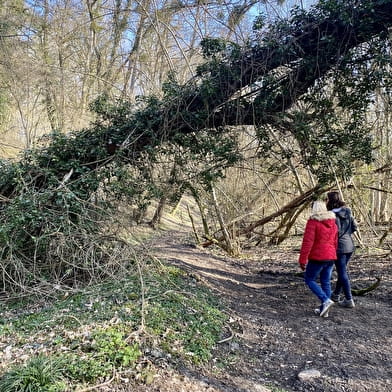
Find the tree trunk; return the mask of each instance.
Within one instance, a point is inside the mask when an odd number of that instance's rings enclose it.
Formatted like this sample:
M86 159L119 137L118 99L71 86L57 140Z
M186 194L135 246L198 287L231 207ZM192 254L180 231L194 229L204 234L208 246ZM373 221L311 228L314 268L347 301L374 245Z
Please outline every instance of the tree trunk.
M333 187L322 187L318 185L313 188L302 194L296 198L274 213L262 218L255 222L242 229L236 231L235 236L239 236L246 235L250 233L256 228L262 226L276 218L285 214L302 206L307 203L311 200L316 196L332 188ZM202 245L207 246L211 245L214 241L207 241ZM226 237L222 236L217 238L218 241L221 241Z
M187 186L190 190L195 201L199 209L200 215L201 218L204 231L205 238L209 238L210 236L209 228L207 219L205 215L205 210L202 203L200 199L199 193L196 188L196 187L190 184L187 184Z
M238 250L230 237L228 230L221 213L218 201L216 195L214 186L210 183L210 189L213 202L220 226L222 232L225 245L224 247L226 250L230 255L234 255L238 254ZM219 241L220 244L223 241Z
M158 226L161 221L162 216L163 214L164 208L166 205L167 200L167 196L165 195L163 195L160 199L158 203L158 205L156 209L153 217L150 222L150 224L154 229Z

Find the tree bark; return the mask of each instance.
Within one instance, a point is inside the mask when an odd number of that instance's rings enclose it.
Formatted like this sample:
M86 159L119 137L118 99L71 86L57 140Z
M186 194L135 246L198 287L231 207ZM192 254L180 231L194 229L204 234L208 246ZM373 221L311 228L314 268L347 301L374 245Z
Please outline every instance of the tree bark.
M251 232L256 228L262 226L276 218L286 213L289 213L293 210L299 207L313 199L315 195L320 194L326 191L332 187L320 187L319 185L311 189L300 195L280 209L272 214L271 214L256 221L244 228L236 231L235 235L240 236L245 235ZM213 244L215 242L211 240L203 243L203 246L206 247ZM216 239L219 243L225 238L222 236Z

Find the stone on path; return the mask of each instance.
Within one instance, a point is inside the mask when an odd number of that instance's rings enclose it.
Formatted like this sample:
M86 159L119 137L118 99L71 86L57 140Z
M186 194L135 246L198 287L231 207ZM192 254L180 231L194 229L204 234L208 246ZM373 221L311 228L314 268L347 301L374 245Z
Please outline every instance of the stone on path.
M317 378L321 377L321 372L315 369L306 369L308 370L301 371L298 375L298 379L301 381L309 381L315 378Z

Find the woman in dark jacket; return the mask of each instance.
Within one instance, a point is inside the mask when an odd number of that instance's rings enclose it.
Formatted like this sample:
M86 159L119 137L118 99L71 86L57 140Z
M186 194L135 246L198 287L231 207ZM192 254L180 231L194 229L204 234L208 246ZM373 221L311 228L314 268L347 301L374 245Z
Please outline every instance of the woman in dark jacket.
M334 302L330 299L331 293L331 278L333 266L337 256L337 227L335 221L335 215L331 211L327 211L325 202L321 201L315 201L312 206L312 213L306 225L299 258L299 263L302 270L305 270L305 282L313 293L318 297L321 303L320 307L314 311L321 317L328 317L328 312L330 307ZM320 278L320 285L316 282Z
M350 208L346 207L345 202L340 197L339 193L335 191L327 193L327 209L335 213L336 217L336 224L338 228L338 238L337 259L335 262L336 269L338 277L334 291L332 294L331 298L334 302L338 302L341 307L353 308L355 304L352 298L351 287L347 267L355 248L352 235L357 229L357 225L352 215ZM340 295L343 290L345 298L340 301Z

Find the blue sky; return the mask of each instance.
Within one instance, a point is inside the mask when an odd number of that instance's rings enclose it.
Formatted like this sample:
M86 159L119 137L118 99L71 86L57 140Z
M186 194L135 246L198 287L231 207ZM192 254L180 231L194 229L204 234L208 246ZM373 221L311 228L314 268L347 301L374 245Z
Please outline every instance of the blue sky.
M294 6L298 6L307 9L313 4L318 2L314 0L286 0L283 4L277 5L275 0L271 0L264 2L260 2L254 6L251 12L256 16L261 12L267 16L271 18L279 17L282 18L289 16L290 11Z

